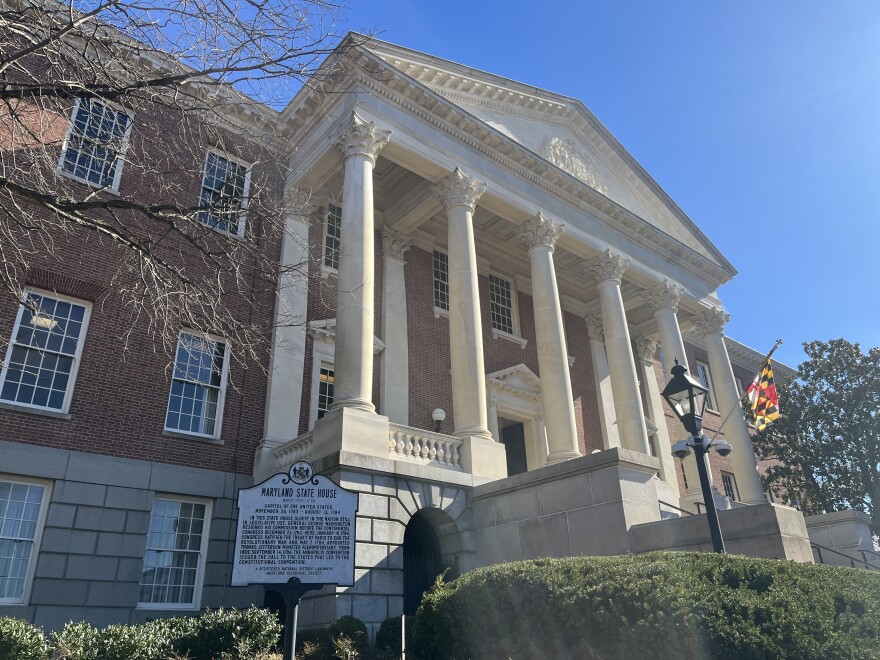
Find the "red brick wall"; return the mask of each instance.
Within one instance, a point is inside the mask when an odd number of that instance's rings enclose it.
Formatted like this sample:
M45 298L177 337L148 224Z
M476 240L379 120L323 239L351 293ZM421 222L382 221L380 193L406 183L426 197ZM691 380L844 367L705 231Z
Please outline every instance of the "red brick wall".
M132 274L120 268L130 253L113 241L83 230L55 233L52 246L35 250L23 267L18 263L14 274L20 280L85 296L99 295L92 310L70 408L70 419L60 419L29 412L0 409L0 439L106 455L244 473L251 473L254 451L262 436L269 351L262 349L258 361L244 357L234 344L224 408L220 444L163 434L170 383L170 358L150 329L148 318L133 319L118 288L130 285ZM278 261L279 237L266 221L271 207L280 202L283 180L278 171L267 165L277 162L274 156L234 135L214 134L211 142L180 147L197 136L181 116L144 107L137 110L117 198L152 203L171 201L193 207L198 203L205 153L210 147L238 153L245 160L257 163L251 176L255 196L248 211L245 240L253 242L271 260ZM243 288L224 296L224 303L241 319L248 319L256 328L271 328L275 286L265 271L254 269L247 263ZM165 257L195 275L209 272L186 240L156 230L153 236ZM14 326L17 302L8 295L0 299L0 340L3 357ZM238 240L210 232L205 241L221 252ZM62 184L81 197L90 191L85 184L65 180ZM67 112L54 115L55 122L67 122ZM48 220L47 214L35 208L36 217ZM138 220L152 233L150 221Z

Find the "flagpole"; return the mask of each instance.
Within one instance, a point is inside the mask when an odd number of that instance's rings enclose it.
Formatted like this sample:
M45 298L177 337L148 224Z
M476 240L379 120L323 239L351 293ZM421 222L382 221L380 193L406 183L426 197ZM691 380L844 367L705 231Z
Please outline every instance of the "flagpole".
M777 349L784 341L781 339L777 339L775 344L773 347L765 357L760 366L755 378L753 378L753 382L760 377L763 367ZM710 442L714 441L717 437L718 433L722 430L724 425L729 419L736 407L735 405L727 414L718 427L714 432L714 434L710 440Z

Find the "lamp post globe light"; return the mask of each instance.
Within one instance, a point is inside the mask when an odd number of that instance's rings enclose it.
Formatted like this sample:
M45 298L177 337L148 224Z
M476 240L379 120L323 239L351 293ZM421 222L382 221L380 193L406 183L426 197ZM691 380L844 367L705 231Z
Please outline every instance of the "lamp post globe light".
M693 449L697 462L698 471L714 552L724 553L725 549L714 500L709 480L705 455L714 448L721 456L727 456L732 450L732 446L723 440L707 443L702 432L702 419L707 403L708 389L688 375L687 368L675 361L675 366L671 369L672 377L661 394L674 411L684 427L691 435L690 439L676 442L672 447L673 454L680 459L685 459Z

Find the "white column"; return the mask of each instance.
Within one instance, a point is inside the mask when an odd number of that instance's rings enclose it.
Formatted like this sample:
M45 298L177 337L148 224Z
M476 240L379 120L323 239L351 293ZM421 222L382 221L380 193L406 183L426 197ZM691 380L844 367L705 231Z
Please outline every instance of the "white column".
M671 370L676 360L683 366L688 367L687 357L677 315L679 303L683 294L683 288L668 279L647 290L647 297L649 306L653 312L658 328L662 350L662 366L667 382L671 375ZM702 500L702 496L696 461L690 458L684 460L682 464L688 486L686 495L693 501ZM685 439L690 435L676 417L675 424L676 441ZM711 471L709 471L709 482L713 482Z
M307 265L309 254L309 228L314 208L305 192L290 186L285 190L284 207L285 229L282 237L281 266L276 291L274 323L269 369L264 437L256 453L254 475L260 480L276 471L271 450L298 435L301 407L301 395L305 357L306 334L304 329L307 313L308 286Z
M382 325L385 348L381 354L381 399L382 413L392 422L407 425L409 410L409 390L407 306L404 271L404 255L410 248L411 244L407 236L386 227L382 231L384 262L383 295L383 320Z
M761 504L767 501L757 468L757 464L747 425L741 410L741 401L724 340L723 330L730 316L717 308L712 308L697 315L695 319L695 330L697 335L702 337L707 353L718 407L721 418L726 420L723 426L725 438L733 447L730 458L740 495L745 504Z
M334 401L331 405L332 409L349 407L371 412L375 411L372 399L374 325L374 238L373 171L378 153L390 138L390 131L378 129L373 122L366 122L353 112L334 141L344 157L344 175L341 232L340 259L337 282L337 304Z
M629 263L625 257L609 250L594 258L587 266L587 271L597 283L602 314L604 336L619 431L623 447L643 453L650 454L644 422L644 413L641 400L631 342L621 292L621 278Z
M555 245L563 230L562 225L547 218L539 213L535 218L524 224L518 235L528 247L531 267L531 283L538 357L548 448L547 465L553 464L581 456L579 449L561 305L558 292L553 256Z
M655 448L661 465L660 478L671 486L671 492L675 492L675 498L678 498L677 476L671 451L671 446L656 373L654 360L659 342L642 337L636 339L636 349L641 362L641 380L644 388L647 418L658 428L655 437ZM678 502L670 502L677 506Z
M591 348L592 362L603 441L603 448L608 449L621 446L616 414L614 407L614 401L604 340L604 333L601 317L590 315L584 319L587 325Z
M485 374L481 316L479 302L477 267L472 218L476 203L486 188L486 184L464 174L457 168L452 174L445 178L433 189L443 203L447 213L448 235L449 312L450 342L455 429L453 434L459 437L477 437L489 440L492 436L488 430L485 382Z

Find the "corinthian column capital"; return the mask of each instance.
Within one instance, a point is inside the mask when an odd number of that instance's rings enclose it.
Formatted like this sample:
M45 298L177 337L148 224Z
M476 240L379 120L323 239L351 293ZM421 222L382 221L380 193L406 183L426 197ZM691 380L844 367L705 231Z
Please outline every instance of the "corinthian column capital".
M694 319L694 330L696 335L701 338L713 334L723 334L724 329L730 318L728 314L719 308L710 308L696 315Z
M645 337L638 337L636 340L636 347L639 357L646 362L653 362L659 343L658 341L649 339Z
M594 280L597 284L607 281L612 281L621 282L623 273L625 272L629 264L629 259L623 255L613 252L610 249L588 261L585 268L585 273Z
M656 313L659 309L669 309L677 313L679 304L684 292L682 287L668 280L665 280L646 290L647 301L652 313Z
M465 174L460 168L456 168L454 172L441 180L438 184L433 187L433 191L440 199L447 211L451 208L457 206L466 206L473 212L477 202L486 189L487 184Z
M555 247L557 241L564 231L561 223L553 221L539 212L534 218L523 224L517 234L521 241L526 244L529 250L539 247L548 247L552 251Z
M410 248L412 244L409 236L403 234L387 227L383 227L381 235L382 237L384 255L403 261L404 255Z
M294 216L300 220L303 224L311 225L311 216L315 213L316 207L312 200L309 192L294 186L287 186L284 191L283 208L285 215Z
M590 340L604 343L604 329L602 320L599 316L593 315L588 315L585 319Z
M392 132L388 130L377 128L374 122L365 121L356 112L352 112L350 117L343 123L333 142L345 158L356 155L366 156L374 165L379 153L388 141Z

